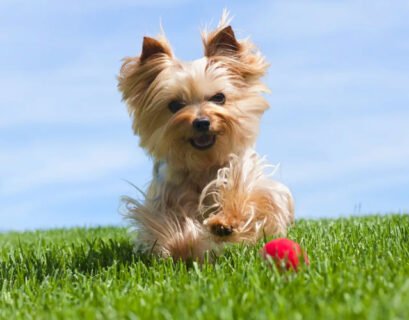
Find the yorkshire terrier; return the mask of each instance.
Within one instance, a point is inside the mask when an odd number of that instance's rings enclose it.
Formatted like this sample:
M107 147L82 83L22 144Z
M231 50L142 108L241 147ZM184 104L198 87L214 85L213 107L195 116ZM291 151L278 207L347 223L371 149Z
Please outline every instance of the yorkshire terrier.
M133 132L140 137L140 144L154 160L153 179L142 201L126 197L128 216L136 226L136 246L140 251L183 260L195 259L202 260L207 251L220 252L225 243L254 243L266 236L284 234L294 218L293 199L289 189L278 182L271 180L267 164L253 149L258 132L260 119L269 106L262 94L269 91L261 81L268 67L268 63L249 39L237 40L231 27L229 17L225 11L217 28L211 32L203 31L204 57L188 63L176 59L167 40L163 34L156 39L144 36L141 55L125 58L118 79L118 85L133 121Z

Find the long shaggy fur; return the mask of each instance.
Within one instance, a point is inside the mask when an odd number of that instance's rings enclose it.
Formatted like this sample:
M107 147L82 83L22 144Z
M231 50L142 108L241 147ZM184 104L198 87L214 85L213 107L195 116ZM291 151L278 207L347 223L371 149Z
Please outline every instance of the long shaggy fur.
M260 158L254 150L248 149L242 157L232 155L227 166L219 170L216 178L203 189L199 202L199 212L208 219L204 219L204 225L220 224L232 226L236 231L229 241L239 242L244 241L253 242L259 239L265 234L269 235L276 234L285 234L287 226L293 221L293 205L289 190L283 185L271 179L276 167L267 164L264 159Z
M269 90L260 80L267 70L268 64L249 39L237 40L229 24L230 20L226 11L219 25L214 31L201 33L204 46L204 57L191 62L184 62L176 59L166 38L162 35L156 39L145 37L140 56L125 58L118 79L118 85L133 121L133 130L140 138L140 145L151 155L155 162L152 182L143 201L125 198L131 220L137 227L137 246L139 250L177 259L202 259L206 251L219 252L224 243L244 241L254 243L263 236L284 233L287 227L293 220L293 203L291 194L285 186L272 180L266 172L267 164L253 150L259 127L259 120L269 105L261 94ZM204 118L209 120L209 127L205 133L194 127L194 121ZM200 150L193 142L213 139L212 145ZM172 112L169 106L175 101L183 102L182 107ZM212 97L221 93L226 98L221 102L215 101Z

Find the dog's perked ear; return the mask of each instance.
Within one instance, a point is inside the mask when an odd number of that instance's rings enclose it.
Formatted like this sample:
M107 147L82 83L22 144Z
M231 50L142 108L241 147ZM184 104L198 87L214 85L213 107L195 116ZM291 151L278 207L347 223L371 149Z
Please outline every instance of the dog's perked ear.
M213 34L211 34L204 44L205 46L205 56L208 57L220 55L233 55L237 53L240 49L240 43L236 39L234 32L231 26L227 26Z
M148 37L144 37L140 56L125 58L118 77L118 87L122 94L123 100L127 101L131 112L134 111L136 101L139 99L162 70L171 65L173 60L173 56L171 48L165 37L162 35L157 39Z
M234 73L240 76L245 82L250 83L256 81L265 74L268 67L268 64L253 43L248 38L239 40L236 39L233 29L229 24L230 20L226 11L224 12L218 27L213 31L209 32L205 30L202 34L202 39L204 46L204 51L205 55L208 59L209 63L217 63L219 62L225 65Z
M159 41L153 38L148 37L144 37L143 39L142 52L139 59L140 59L141 64L142 63L151 58L159 57L162 54L168 55L171 58L172 54L169 47L164 45Z

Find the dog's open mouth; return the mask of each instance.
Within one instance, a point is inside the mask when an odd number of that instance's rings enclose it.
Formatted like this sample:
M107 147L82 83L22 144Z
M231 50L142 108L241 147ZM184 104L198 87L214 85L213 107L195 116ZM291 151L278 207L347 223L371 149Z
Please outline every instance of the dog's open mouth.
M214 145L216 140L216 136L213 134L204 134L190 139L191 145L195 148L200 150L204 150L209 148L213 146Z

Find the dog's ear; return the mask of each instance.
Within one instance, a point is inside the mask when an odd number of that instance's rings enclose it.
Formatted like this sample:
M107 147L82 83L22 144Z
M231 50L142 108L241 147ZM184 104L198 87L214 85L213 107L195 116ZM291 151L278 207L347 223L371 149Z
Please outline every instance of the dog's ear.
M148 37L144 37L143 39L142 52L139 59L141 63L142 63L149 59L157 57L164 54L170 57L172 56L172 54L169 46L165 43L163 43L153 38Z
M125 58L118 77L118 88L122 93L123 99L131 104L145 93L147 89L157 76L162 71L173 63L173 54L170 46L163 34L156 39L148 37L144 37L142 47L142 51L140 56Z
M234 73L242 77L242 79L249 83L256 81L265 74L268 67L268 64L251 41L248 39L237 40L233 30L229 23L230 19L227 12L224 12L218 27L214 31L210 32L206 31L202 32L202 39L204 46L205 55L208 59L210 63L221 63L225 65Z
M233 55L240 51L240 43L236 39L234 32L231 26L227 26L223 28L212 33L206 38L204 40L205 52L205 56L209 57L221 55Z

